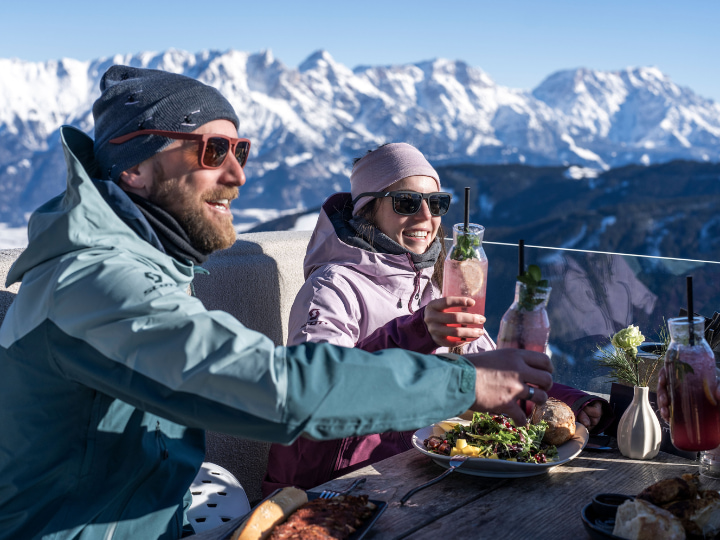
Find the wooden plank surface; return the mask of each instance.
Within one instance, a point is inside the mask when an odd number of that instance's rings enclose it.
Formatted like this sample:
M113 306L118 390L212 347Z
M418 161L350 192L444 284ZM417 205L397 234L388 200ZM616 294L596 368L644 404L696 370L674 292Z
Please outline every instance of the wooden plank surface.
M591 501L593 495L604 492L635 494L647 486L662 479L698 471L698 463L662 452L652 461L630 460L617 453L596 453L585 451L576 459L539 476L509 479L477 477L454 472L437 484L415 494L403 507L398 502L407 491L439 475L445 470L417 451L410 450L319 486L316 490L327 489L342 490L358 477L366 477L368 481L355 493L368 494L369 498L388 502L388 507L365 538L369 540L411 538L435 540L457 534L467 538L540 539L579 539L588 538L580 517L582 508ZM705 489L720 489L720 481L702 478Z

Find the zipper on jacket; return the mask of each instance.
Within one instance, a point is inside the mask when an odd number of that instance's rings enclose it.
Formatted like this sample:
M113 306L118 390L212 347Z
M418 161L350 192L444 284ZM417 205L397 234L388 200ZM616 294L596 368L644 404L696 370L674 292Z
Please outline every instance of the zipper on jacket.
M332 479L335 478L335 472L341 470L341 467L343 455L351 439L346 438L335 441L337 444L334 451L333 459L328 461L330 465L330 469L327 473L326 477L322 479L323 483Z
M421 299L420 294L420 281L421 271L416 271L414 282L414 289L408 301L408 308L411 314L414 313L412 305L413 299L417 300L418 306L419 308Z
M169 452L166 444L165 439L160 429L160 423L161 422L157 421L155 433L156 433L156 439L161 450L160 455L161 460L164 461L169 458Z
M420 282L422 270L418 270L415 266L411 255L407 252L407 257L411 267L415 272L414 285L414 289L408 301L408 309L411 314L415 312L413 311L412 305L413 297L417 302L419 308L421 301L420 288Z

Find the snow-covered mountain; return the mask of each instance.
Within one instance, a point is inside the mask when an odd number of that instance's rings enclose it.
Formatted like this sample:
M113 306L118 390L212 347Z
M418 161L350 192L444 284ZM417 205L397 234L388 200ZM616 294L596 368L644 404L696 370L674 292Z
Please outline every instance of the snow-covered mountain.
M531 92L497 85L485 72L460 61L436 60L396 66L361 66L351 70L323 51L315 52L296 69L285 66L268 51L252 54L238 51L189 53L170 49L162 53L143 53L82 62L70 59L38 63L0 58L0 221L21 226L31 210L64 188L65 168L59 145L58 127L68 123L92 134L91 105L99 94L99 78L112 63L168 70L190 76L217 87L233 103L241 120L240 134L254 141L238 215L239 221L256 222L261 209L273 217L286 212L317 206L331 192L349 187L348 176L353 158L386 141L407 141L419 147L434 164L465 163L522 163L532 165L577 165L605 170L630 163L658 163L680 158L701 161L720 161L720 105L677 85L656 68L631 68L613 73L579 69L554 73Z

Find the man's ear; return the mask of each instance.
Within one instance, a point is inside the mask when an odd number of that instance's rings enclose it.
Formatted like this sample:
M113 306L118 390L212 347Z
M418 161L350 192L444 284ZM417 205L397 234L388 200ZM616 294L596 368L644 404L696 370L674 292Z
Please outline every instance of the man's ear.
M119 177L119 186L126 191L145 197L149 195L152 186L153 178L153 169L149 159L122 172Z

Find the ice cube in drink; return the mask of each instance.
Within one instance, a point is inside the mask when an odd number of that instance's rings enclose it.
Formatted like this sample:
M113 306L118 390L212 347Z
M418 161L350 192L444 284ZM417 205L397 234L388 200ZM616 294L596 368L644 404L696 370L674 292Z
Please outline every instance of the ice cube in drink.
M484 315L486 292L486 279L488 268L487 260L470 259L459 261L447 259L444 264L443 287L443 297L454 296L460 296L472 298L476 303L471 307L447 309L449 312L462 310L472 313Z

